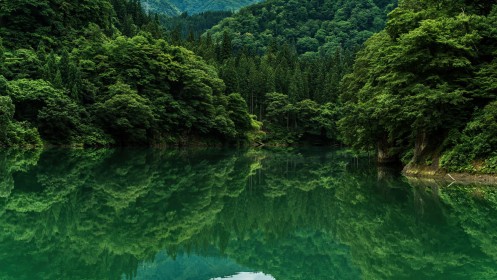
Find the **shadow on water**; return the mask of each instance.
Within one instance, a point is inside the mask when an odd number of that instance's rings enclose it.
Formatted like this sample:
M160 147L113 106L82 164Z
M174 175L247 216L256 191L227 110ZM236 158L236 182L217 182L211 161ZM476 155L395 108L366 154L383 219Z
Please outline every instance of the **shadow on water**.
M497 276L497 194L496 188L478 185L442 187L407 181L396 172L371 166L366 159L355 159L344 151L319 148L303 149L243 150L184 150L128 149L73 150L68 149L32 150L0 150L0 257L0 279L207 279L235 275L241 272L262 272L277 279L492 279Z

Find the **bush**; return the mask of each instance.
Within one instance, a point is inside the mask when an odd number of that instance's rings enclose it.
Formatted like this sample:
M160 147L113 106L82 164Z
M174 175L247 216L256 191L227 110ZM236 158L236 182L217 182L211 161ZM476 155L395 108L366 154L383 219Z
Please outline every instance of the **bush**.
M497 157L497 102L492 102L481 110L476 112L474 118L467 124L455 146L444 154L441 160L441 165L449 171L464 172L472 172L497 173L497 166L494 162Z

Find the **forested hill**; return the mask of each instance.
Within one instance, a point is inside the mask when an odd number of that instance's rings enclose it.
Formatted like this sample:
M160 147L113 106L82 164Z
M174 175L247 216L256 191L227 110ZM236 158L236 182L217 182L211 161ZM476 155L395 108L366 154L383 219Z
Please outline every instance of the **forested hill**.
M168 16L177 16L181 14L182 14L182 10L181 10L169 0L141 0L142 5L145 10L147 12L160 14Z
M159 26L160 17L147 14L139 0L89 0L82 4L74 0L61 2L54 0L1 1L0 6L0 101L2 111L0 145L6 146L48 143L59 145L105 146L112 145L139 145L241 143L248 139L285 144L297 143L308 138L320 142L339 141L335 123L340 110L338 96L340 80L349 70L355 51L363 41L384 26L386 13L396 5L394 0L388 2L360 1L287 1L275 0L250 6L226 20L203 38L188 37L186 41ZM200 30L209 24L218 14L206 13L192 19ZM259 131L261 124L262 120L267 137Z
M270 0L243 9L233 17L225 19L211 30L212 36L216 39L220 39L226 31L231 37L235 49L246 48L261 52L267 49L271 44L278 45L288 44L295 45L298 53L317 52L328 54L334 53L337 48L352 49L359 48L365 40L384 27L387 13L395 7L397 0L307 0L303 1L291 0Z
M96 146L123 145L178 145L235 143L246 141L249 132L256 123L249 116L246 104L239 94L224 94L225 84L219 77L215 69L189 50L169 44L157 18L146 14L138 1L110 0L65 1L63 5L57 0L0 1L0 146L21 146L46 144Z
M209 11L235 11L243 7L259 2L264 0L211 0L207 1L203 0L141 0L143 5L146 10L156 13L159 13L171 16L176 16L185 12L189 14L196 14Z
M397 0L379 1L363 0L341 1L331 0L319 1L315 0L295 1L271 0L244 8L238 13L221 21L218 25L205 33L201 40L193 40L193 36L183 44L202 56L218 68L220 76L226 83L226 93L239 91L249 106L249 112L257 116L264 124L264 129L267 133L266 141L281 144L291 144L305 142L320 144L340 141L335 123L340 112L338 97L340 90L340 82L344 75L350 71L357 50L361 48L363 42L385 26L387 13L396 7Z
M185 30L202 30L228 13L203 13L190 18L186 14L169 22L180 27L175 30L163 30L159 17L146 13L139 0L90 0L84 1L32 0L0 1L0 146L19 146L48 144L93 146L132 145L234 144L258 141L280 144L310 143L314 144L345 143L359 150L377 150L380 161L409 161L412 168L435 170L442 167L450 171L497 173L497 1L401 0L349 0L272 0L247 7L227 18L200 37L191 32L185 37Z

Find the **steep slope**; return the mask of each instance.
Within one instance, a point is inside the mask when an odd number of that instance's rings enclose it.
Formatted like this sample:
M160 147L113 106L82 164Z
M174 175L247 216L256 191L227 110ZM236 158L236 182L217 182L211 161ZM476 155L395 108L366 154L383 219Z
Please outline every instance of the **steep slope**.
M212 29L214 39L221 39L225 31L231 36L235 49L244 47L254 49L259 52L263 51L271 44L281 45L286 43L296 45L298 53L315 52L334 53L338 47L353 49L361 45L365 40L384 27L387 13L393 9L398 1L394 0L309 0L305 1L289 0L272 0L245 8L232 17L224 20Z
M136 146L189 143L194 140L198 142L225 143L242 135L239 128L252 126L243 98L236 94L223 95L225 86L214 68L186 49L168 44L162 37L162 31L157 20L145 14L137 0L87 0L85 5L79 5L76 0L65 2L66 6L60 6L58 0L31 1L31 0L0 2L0 146L40 146L44 144L91 146L129 145Z
M241 9L231 17L225 19L205 33L199 46L197 52L209 61L217 60L220 76L226 84L226 93L237 92L242 95L249 106L249 112L256 115L264 124L263 128L266 133L266 141L277 145L304 142L311 144L325 145L340 140L335 124L341 111L338 95L340 91L340 82L345 74L350 72L355 54L361 47L362 43L385 26L387 14L398 5L396 0L375 1L371 0L271 0Z
M75 0L64 1L64 6L57 1L46 0L34 1L0 1L0 35L4 40L5 45L9 46L16 45L22 46L37 45L32 43L42 40L46 43L58 44L54 42L53 37L61 37L86 27L89 22L94 23L104 30L109 31L111 28L112 6L109 0L101 0L87 1L86 5L81 5Z
M208 11L233 11L255 3L261 2L263 0L210 0L206 1L202 0L142 0L143 6L149 11L174 16L178 15L184 12L191 14L196 14Z

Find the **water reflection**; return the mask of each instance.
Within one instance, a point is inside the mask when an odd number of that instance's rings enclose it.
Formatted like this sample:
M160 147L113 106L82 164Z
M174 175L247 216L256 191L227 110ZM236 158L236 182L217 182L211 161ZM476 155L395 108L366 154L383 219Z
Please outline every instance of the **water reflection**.
M353 158L340 151L318 149L274 150L201 151L131 150L54 150L40 151L0 150L0 264L0 279L216 279L235 275L261 277L260 271L275 279L495 279L497 275L497 214L497 191L495 187L453 185L449 188L423 182L409 182L385 170L378 170L364 162L356 163Z

